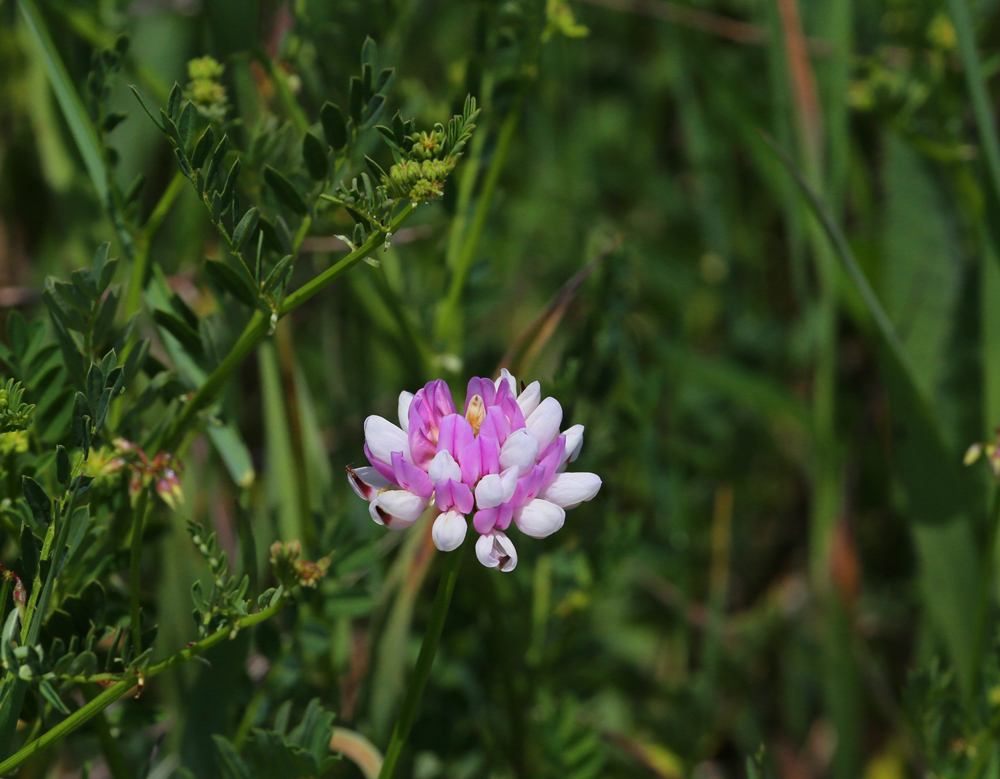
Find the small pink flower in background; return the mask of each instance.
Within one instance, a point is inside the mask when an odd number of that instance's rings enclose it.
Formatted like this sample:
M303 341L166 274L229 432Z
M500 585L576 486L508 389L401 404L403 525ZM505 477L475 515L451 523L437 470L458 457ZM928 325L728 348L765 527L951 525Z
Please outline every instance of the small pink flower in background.
M151 461L140 446L123 438L117 438L114 442L116 457L108 462L101 471L105 474L116 472L127 465L131 471L129 489L130 497L134 500L144 487L154 482L157 493L170 508L176 510L178 504L185 502L178 473L183 471L183 464L171 454L159 451Z
M396 531L410 526L432 505L438 513L432 528L433 542L442 552L457 549L466 537L470 513L473 527L480 536L476 544L477 557L485 566L510 572L517 565L517 552L506 532L513 522L523 534L541 539L562 528L566 510L596 496L602 480L593 473L565 473L566 466L577 458L583 442L583 426L577 424L561 432L562 408L554 398L543 399L537 380L518 393L514 377L505 368L497 381L475 377L469 382L464 413L459 413L446 382L434 380L414 394L402 392L399 399L399 427L380 416L369 416L365 423L365 453L372 466L346 470L355 493L369 502L372 520Z

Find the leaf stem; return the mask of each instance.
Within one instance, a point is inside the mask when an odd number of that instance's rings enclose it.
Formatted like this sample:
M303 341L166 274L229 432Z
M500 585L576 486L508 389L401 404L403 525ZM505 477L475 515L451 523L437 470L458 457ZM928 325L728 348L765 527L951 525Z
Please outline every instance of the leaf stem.
M130 779L130 771L120 747L113 735L105 714L102 710L94 718L94 729L112 779ZM82 689L84 696L88 701L97 698L99 687L93 686L87 686Z
M226 627L175 654L163 661L148 668L144 674L130 673L126 678L105 690L68 717L31 743L0 764L0 776L7 776L24 764L31 757L80 727L109 706L135 688L140 678L147 680L194 657L199 655L233 635L233 628ZM239 624L239 629L251 627L273 616L286 606L289 600L285 598L264 610L243 619Z
M270 320L259 308L254 313L233 348L184 407L163 438L158 448L165 451L174 451L200 413L216 399L226 381L269 332ZM417 205L409 204L391 221L389 232L379 231L372 234L367 241L331 267L286 297L277 314L283 317L312 297L383 244L386 236L397 230L411 217Z
M463 546L445 556L445 565L438 587L430 618L412 676L377 779L391 779L410 731L414 723L419 705L433 662L454 589L461 563Z
M160 198L136 239L136 253L132 264L131 277L124 310L126 320L140 309L144 280L148 263L152 237L162 224L183 188L185 177L181 172L177 171Z

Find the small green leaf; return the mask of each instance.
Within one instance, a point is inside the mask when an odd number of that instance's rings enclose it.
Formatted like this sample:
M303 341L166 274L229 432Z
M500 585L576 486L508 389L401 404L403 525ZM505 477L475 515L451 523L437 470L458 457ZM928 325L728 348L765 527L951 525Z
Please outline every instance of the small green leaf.
M351 117L354 121L356 126L360 126L362 121L362 115L364 104L363 85L361 79L357 77L350 78L349 97L349 112Z
M241 169L241 162L238 157L233 164L227 177L226 182L222 191L221 196L223 203L227 203L232 197Z
M23 524L21 529L20 546L21 573L27 581L33 581L36 575L38 568L39 553L35 541L35 537L31 529L27 524ZM4 608L6 604L0 604L0 608Z
M149 647L138 656L131 661L129 665L130 670L140 672L144 671L148 666L153 656L155 649L154 647Z
M204 191L207 192L213 188L215 179L221 167L223 161L228 149L228 136L224 135L213 153L205 175L204 187Z
M389 128L382 125L377 125L374 129L381 135L383 139L391 149L398 150L399 146L396 141L395 133Z
M97 282L92 271L88 268L80 268L72 271L70 278L73 284L88 300L92 300L98 296Z
M265 294L270 292L284 280L286 274L290 271L293 260L293 255L285 255L274 267L263 284L263 291Z
M101 127L105 134L112 132L116 127L128 117L128 114L121 112L112 112L107 114L102 122Z
M189 101L186 104L180 116L178 124L179 136L179 146L186 151L189 147L194 136L197 118L197 112L193 103Z
M372 96L372 69L370 65L364 64L362 67L362 74L361 78L362 82L362 91L364 99L367 102Z
M344 149L348 138L345 118L338 106L327 101L321 108L320 117L325 137L329 145L336 150Z
M107 412L112 395L112 388L108 387L104 390L98 402L96 409L95 426L94 430L95 434L100 432L106 417Z
M98 294L103 294L110 284L118 267L119 260L116 258L107 261L103 266L100 272L97 286L98 290Z
M216 745L218 753L220 767L223 779L251 779L250 771L240 757L233 745L223 737L219 735L213 735L212 738Z
M387 175L383 169L372 159L366 155L363 156L365 160L377 181L387 177Z
M374 69L378 54L377 44L369 35L365 40L362 47L361 58L362 66L367 65Z
M96 364L92 364L87 376L86 392L88 407L91 411L96 410L97 404L104 389L105 383L105 379L104 374L100 366Z
M158 309L153 312L153 320L176 338L183 348L193 356L200 359L204 353L204 348L198 333L186 323L176 316L163 310Z
M214 133L213 129L210 125L200 137L196 145L190 161L192 169L200 170L203 166L211 150L214 143Z
M58 694L47 680L42 679L39 684L39 689L43 696L49 703L55 709L64 715L70 715L70 711Z
M248 279L238 271L226 264L215 260L205 260L205 271L210 280L222 291L228 292L242 302L251 307L256 307L258 299L255 285L252 279Z
M276 588L270 588L259 595L257 603L260 610L267 608L272 598L276 592Z
M364 113L364 127L369 128L373 126L381 116L384 106L385 98L381 95L377 94L372 97L367 106Z
M388 68L381 71L378 78L375 83L374 88L374 92L378 94L385 95L390 88L394 79L394 68Z
M405 126L399 111L397 111L392 120L392 128L393 134L397 147L402 148L407 134Z
M308 213L308 208L301 195L291 182L271 166L264 166L264 179L274 192L278 199L291 210L297 214L304 215Z
M94 324L93 342L96 346L102 343L112 327L117 310L120 298L120 294L116 291L111 291L104 299L102 303L97 317Z
M179 167L183 175L191 181L193 174L188 161L182 149L178 148L175 151L175 155L177 159Z
M69 483L71 475L71 464L69 456L66 449L61 445L57 445L56 452L57 478L61 484L65 486Z
M256 230L259 218L259 208L253 207L246 212L233 232L233 243L236 251L241 251L252 236Z
M77 392L74 399L71 421L71 432L74 442L84 450L84 459L88 458L91 435L91 411L85 395L81 392Z
M130 89L141 106L151 120L161 132L165 132L163 127L159 121L154 117L152 113L146 105L142 97L135 86L129 85Z
M75 284L59 281L54 281L52 286L58 294L62 301L72 309L83 315L89 315L91 308L91 302Z
M40 484L31 477L25 476L22 479L22 490L26 501L37 523L47 528L51 520L52 512L52 504L50 498Z
M311 177L317 181L325 181L328 171L327 150L319 139L311 133L307 132L303 137L302 152L306 167Z
M182 151L179 147L179 130L174 119L173 120L162 108L160 111L161 123L166 136L173 141L178 151Z
M170 119L176 122L180 116L181 90L179 84L175 82L169 95L168 102L167 113Z

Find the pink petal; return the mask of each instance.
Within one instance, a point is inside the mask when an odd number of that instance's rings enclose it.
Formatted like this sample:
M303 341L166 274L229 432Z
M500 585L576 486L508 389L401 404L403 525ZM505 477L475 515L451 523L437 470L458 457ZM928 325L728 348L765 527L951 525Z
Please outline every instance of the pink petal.
M475 395L479 395L487 407L493 405L496 393L496 388L492 380L475 377L470 380L467 389L465 409L467 413L469 404Z
M433 490L433 485L426 472L414 464L408 463L404 460L401 453L392 453L392 464L395 476L395 483L407 490L425 499L429 499Z
M447 451L461 464L461 454L469 444L474 441L474 434L471 424L462 416L455 413L444 417L441 421L437 445L437 451Z
M486 412L486 417L480 428L479 436L494 439L501 446L511 434L511 427L510 423L499 406L490 406Z
M382 461L375 457L367 443L364 446L364 451L367 458L371 464L379 474L391 483L395 484L395 474L391 466L387 463Z
M485 534L494 528L495 524L500 512L499 507L491 507L493 508L482 509L476 512L473 519L473 525L475 530L481 534Z
M437 483L434 492L436 504L439 510L446 511L454 507L464 514L470 513L474 507L474 500L472 492L466 484L448 479Z

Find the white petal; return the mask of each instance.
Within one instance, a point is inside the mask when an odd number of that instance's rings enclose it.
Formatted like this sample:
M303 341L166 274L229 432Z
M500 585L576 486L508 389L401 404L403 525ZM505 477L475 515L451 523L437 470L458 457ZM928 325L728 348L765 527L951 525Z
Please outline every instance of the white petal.
M556 532L563 526L565 518L565 512L563 508L546 500L535 499L527 503L515 518L518 528L527 535L536 538L544 538Z
M497 558L493 556L493 538L492 534L489 534L480 536L476 543L475 549L478 560L486 567L493 568L497 566L499 562Z
M440 551L448 552L458 549L464 541L467 531L467 522L465 516L454 510L450 510L436 517L432 527L432 538L435 545Z
M451 479L457 481L461 481L461 468L450 453L445 449L435 455L428 467L428 474L431 482L435 484L443 479Z
M414 394L406 391L402 391L399 396L398 403L398 415L401 429L405 432L408 431L408 411L411 403L414 397Z
M406 522L412 522L419 518L428 505L427 500L406 490L390 490L380 493L374 502L387 514Z
M503 484L499 475L495 474L488 474L481 479L478 483L475 490L476 504L479 509L486 509L498 506L504 501L504 491Z
M372 518L377 524L385 526L390 530L397 531L407 529L414 521L405 521L397 517L391 516L387 514L380 514L377 499L370 502L369 511Z
M515 467L511 467L501 473L500 478L503 492L502 499L503 504L510 501L513 496L517 486L517 481L520 474L519 469Z
M412 457L409 447L407 433L397 426L382 417L373 415L366 418L364 427L366 442L373 455L379 460L391 465L391 456L393 452L402 452L405 461L412 462Z
M550 502L565 509L570 509L596 496L602 484L601 478L595 474L583 472L558 474L541 497Z
M372 493L389 486L390 482L381 475L375 468L369 466L365 466L350 470L348 481L350 485L357 495L363 499L368 500L374 497ZM363 483L361 484L368 489L364 491L357 483L350 473ZM367 496L364 492L368 492Z
M525 388L517 398L517 402L525 418L527 418L538 406L541 401L541 395L540 384L538 381L534 381Z
M517 386L515 378L506 368L502 368L500 377L495 382L495 387L498 392L503 381L506 381L509 385L512 396L517 397Z
M498 546L502 549L502 555L501 559L500 570L504 572L508 572L514 569L517 564L517 554L513 543L510 538L500 531L493 531L495 544L494 549Z
M579 456L583 443L584 426L578 424L572 426L562 433L566 436L566 446L563 459L563 463L570 462L574 462Z
M537 440L540 451L544 451L549 444L556 439L562 419L562 411L561 406L555 398L549 397L542 401L526 420L526 427L534 436Z
M517 555L513 543L505 534L499 531L492 531L488 534L483 535L477 540L476 547L477 558L485 567L494 568L499 566L501 571L507 572L513 570L517 563Z
M538 442L532 433L525 428L523 428L511 434L501 448L500 453L500 466L503 471L516 466L519 471L519 475L528 471L535 463L539 450Z

